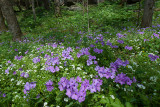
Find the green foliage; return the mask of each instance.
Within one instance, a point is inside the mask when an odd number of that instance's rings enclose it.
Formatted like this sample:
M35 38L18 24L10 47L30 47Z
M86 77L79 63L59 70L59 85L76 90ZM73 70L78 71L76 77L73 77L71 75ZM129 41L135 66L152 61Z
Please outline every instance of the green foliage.
M154 33L158 34L160 28L157 22L160 22L159 18L159 12L154 12L154 21L155 25L151 28L141 29L136 28L137 13L133 11L138 8L138 4L122 7L111 2L105 2L104 4L100 4L97 6L90 6L89 9L90 32L88 32L88 17L86 13L83 16L82 12L62 10L62 17L56 18L54 17L53 10L47 11L42 8L36 8L37 16L37 21L34 22L31 10L23 11L25 12L18 13L18 19L23 32L27 35L23 36L24 42L11 42L12 38L9 32L3 32L0 36L0 93L0 105L7 107L40 107L47 103L48 106L53 107L57 106L68 107L83 107L87 106L100 107L123 107L146 106L159 106L160 96L159 92L160 90L160 65L160 59L153 61L147 56L151 53L160 56L160 39L154 36ZM82 48L85 48L90 47L90 51L92 56L96 56L96 60L99 66L110 67L110 64L118 58L129 61L128 65L119 68L117 74L124 73L132 79L135 75L137 82L130 85L115 83L113 79L106 79L105 77L101 78L104 81L100 92L92 93L88 91L86 97L85 101L81 103L68 97L65 91L60 91L58 87L58 83L61 77L65 77L68 79L79 76L82 80L87 79L91 81L99 73L95 71L96 65L93 64L89 66L87 64L88 56L84 55L79 58L78 59L77 54ZM46 54L51 56L51 53L53 53L52 57L61 56L63 51L68 47L71 47L73 51L70 55L75 59L73 60L64 60L60 59L59 71L54 73L45 70L46 66L46 60L44 57ZM25 83L36 81L36 88L30 90L26 96L23 91ZM45 85L48 80L52 80L54 89L50 92L47 90ZM113 48L110 46L106 45L108 40L115 46L120 46L117 48ZM30 76L26 78L20 76L22 72L27 72ZM38 57L41 59L39 63L33 63L33 58ZM101 54L94 52L94 48L103 49ZM20 61L15 59L16 55L24 57ZM121 34L126 37L120 38L116 37L119 32ZM132 50L125 49L126 45L132 46ZM100 42L97 38L102 34L103 38ZM56 48L51 47L53 43L58 44ZM124 40L123 44L118 43L117 40ZM9 74L4 73L9 68ZM7 97L1 97L4 92ZM18 74L13 75L14 70ZM96 46L91 48L90 45ZM155 5L159 5L158 1ZM7 62L11 60L11 64ZM20 68L24 69L21 72ZM41 96L38 99L37 95ZM150 39L148 40L144 41L144 39ZM101 44L103 40L104 45ZM27 49L28 53L26 54Z

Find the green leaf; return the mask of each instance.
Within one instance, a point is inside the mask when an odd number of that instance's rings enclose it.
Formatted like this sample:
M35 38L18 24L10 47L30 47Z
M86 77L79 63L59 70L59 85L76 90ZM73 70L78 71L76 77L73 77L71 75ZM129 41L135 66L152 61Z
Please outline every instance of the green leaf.
M131 103L127 102L125 103L126 107L132 107Z
M73 103L72 101L70 104L65 107L72 107Z
M114 103L110 104L114 107L122 107L124 106Z

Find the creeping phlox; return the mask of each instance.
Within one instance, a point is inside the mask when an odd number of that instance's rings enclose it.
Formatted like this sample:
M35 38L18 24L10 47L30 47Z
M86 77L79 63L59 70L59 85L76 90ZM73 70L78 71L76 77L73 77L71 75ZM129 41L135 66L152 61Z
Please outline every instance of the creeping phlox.
M156 55L149 54L148 57L150 57L151 61L154 61L160 57Z
M96 60L96 56L94 56L90 55L90 51L89 53L90 48L89 47L87 48L82 48L78 54L77 52L77 57L79 58L83 55L88 55L88 60L86 61L88 66L94 64L92 63L97 64L98 62Z
M127 66L125 65L129 64L129 61L127 60L123 62L122 60L118 58L113 64L113 61L110 65L110 68L104 67L96 66L95 70L96 70L101 78L104 77L108 79L109 78L114 79L115 77L115 81L114 82L122 84L121 85L126 83L127 85L131 85L131 83L136 82L136 81L135 77L134 80L131 80L128 76L127 78L126 74L120 73L122 74L118 74L116 77L116 72L118 72L118 68L122 66Z
M89 80L85 79L83 82L82 79L79 77L78 77L75 79L74 77L69 80L64 77L62 77L58 84L59 86L60 91L66 90L66 95L70 98L76 100L80 101L78 102L83 102L85 99L87 90L88 90L92 93L99 91L100 91L101 87L100 87L102 84L102 80L98 79L93 79L91 86L89 83ZM80 88L78 91L78 87L80 83L81 84Z
M36 82L30 82L32 83L26 82L26 84L24 86L24 91L23 89L24 94L30 93L29 92L30 90L36 87Z
M52 57L48 57L46 63L45 61L46 69L47 70L48 70L53 73L57 71L59 71L59 67L54 65L59 65L60 61L59 63L59 57L58 56L54 58Z

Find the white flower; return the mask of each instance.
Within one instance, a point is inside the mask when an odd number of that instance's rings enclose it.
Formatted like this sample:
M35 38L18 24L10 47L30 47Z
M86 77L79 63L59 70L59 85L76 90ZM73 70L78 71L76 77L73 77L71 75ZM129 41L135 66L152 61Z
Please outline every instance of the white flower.
M49 103L45 102L44 103L44 107L47 107L47 104Z
M150 76L150 80L154 82L158 81L157 80L157 77L156 76L152 76L151 78Z
M114 99L115 99L114 95L110 95L111 98Z
M90 77L93 78L93 75L91 73Z
M13 79L12 77L11 81L15 80Z
M18 81L16 85L20 85L22 83L22 79L21 81Z
M146 89L144 88L146 87L141 84L137 84L138 87L144 89Z
M105 98L105 96L102 96L102 98Z
M133 69L131 65L127 65L128 67L129 68Z
M68 102L68 98L64 98L64 101L67 102Z
M78 70L83 70L79 67L75 68Z
M63 68L63 66L59 66L59 68Z

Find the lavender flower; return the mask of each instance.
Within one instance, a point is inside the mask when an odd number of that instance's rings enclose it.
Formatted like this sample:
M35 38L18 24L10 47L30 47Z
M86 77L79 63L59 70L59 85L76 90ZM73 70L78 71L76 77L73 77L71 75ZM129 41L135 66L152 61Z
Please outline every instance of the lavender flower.
M47 88L47 91L51 91L55 88L51 85L53 85L53 82L50 80L45 84Z
M122 40L117 40L118 43L123 44L125 42Z
M9 74L9 69L6 69L5 72L7 74Z
M150 57L151 61L155 61L158 57L159 59L159 56L150 54L147 56Z
M133 46L128 47L130 46L125 46L125 49L130 50L134 49L131 47Z
M24 57L22 56L15 56L15 59L20 60Z
M36 57L34 58L33 59L33 63L37 63L40 62L40 58Z

